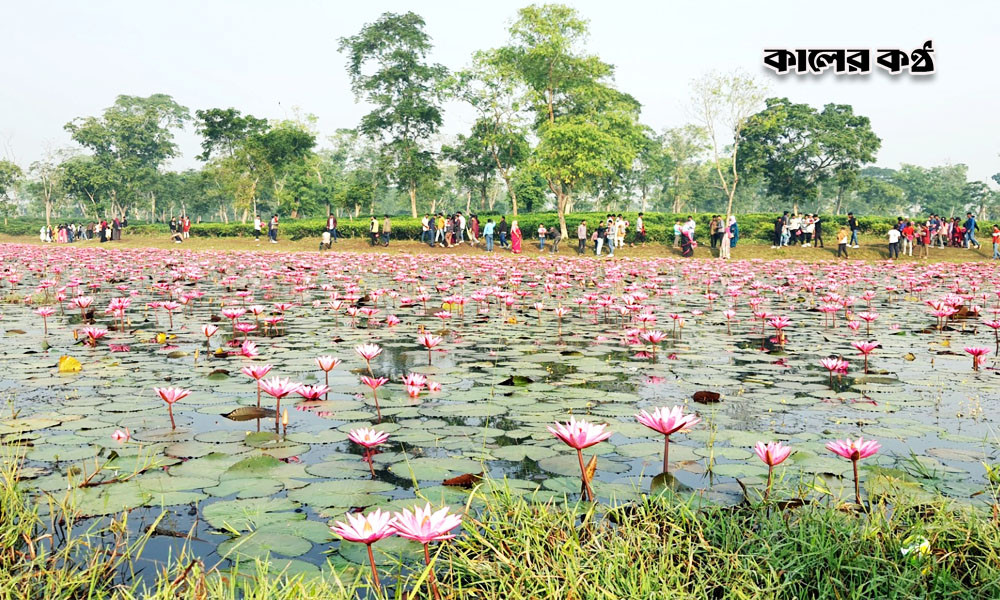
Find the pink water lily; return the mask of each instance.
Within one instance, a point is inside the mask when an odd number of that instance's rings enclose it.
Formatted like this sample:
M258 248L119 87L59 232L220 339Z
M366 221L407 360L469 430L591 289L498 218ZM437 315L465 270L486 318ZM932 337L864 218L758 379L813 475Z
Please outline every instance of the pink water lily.
M412 512L405 508L400 512L394 513L394 527L398 536L421 543L424 549L425 563L429 568L431 564L429 550L429 543L433 541L444 541L456 537L451 531L461 525L461 516L450 513L450 509L445 507L433 512L432 506L428 503L422 508L415 506ZM440 597L433 571L428 571L429 581L435 599Z
M355 347L355 352L365 359L369 373L369 375L373 375L371 368L371 361L382 353L382 348L375 344L363 344Z
M123 430L116 429L114 433L111 435L111 439L116 442L120 443L124 443L128 442L131 438L131 434L127 428Z
M982 347L965 347L964 351L972 356L973 360L973 370L978 370L983 361L985 356L991 352L990 348Z
M431 355L432 349L437 346L443 341L442 337L427 333L421 333L417 339L418 343L426 348L428 353L428 365L430 365L432 360Z
M782 444L781 442L769 442L765 444L759 441L755 446L754 450L760 460L764 462L768 467L768 476L764 498L765 504L770 496L773 478L773 468L787 459L791 452L791 448Z
M864 373L868 374L868 365L869 355L879 346L877 342L865 341L855 341L850 344L864 356Z
M366 544L373 580L377 594L380 596L380 582L371 546L376 542L395 533L394 520L391 514L387 511L383 512L378 508L366 515L350 513L346 513L347 523L336 520L331 530L346 541Z
M168 387L164 388L154 388L154 392L165 402L167 403L168 409L168 413L170 418L172 430L176 428L172 407L174 403L186 397L190 394L190 391L177 387Z
M55 313L55 309L50 307L40 307L34 312L43 319L43 335L47 336L47 318L53 316Z
M276 402L275 417L275 430L278 430L278 416L281 410L281 399L295 392L301 387L300 383L291 382L289 378L271 377L272 378L258 380L258 384L262 391L275 398Z
M827 449L836 454L852 461L855 488L856 504L861 504L858 469L858 462L862 459L867 458L875 454L880 448L880 444L873 440L864 440L861 436L856 440L837 440L830 442L826 445Z
M647 413L644 409L635 415L639 423L664 435L663 473L669 473L669 448L670 436L676 433L683 433L688 431L702 419L693 414L684 414L682 406L674 406L673 408L659 407L655 408L653 413Z
M608 424L595 424L582 419L578 421L572 415L567 423L556 422L554 426L547 426L548 431L577 451L580 469L588 501L593 501L594 497L583 459L582 450L608 439L613 433L604 431Z
M361 382L372 390L374 401L377 411L378 422L381 422L381 413L377 395L377 389L390 381L384 377L378 377L378 378L366 376L361 376Z

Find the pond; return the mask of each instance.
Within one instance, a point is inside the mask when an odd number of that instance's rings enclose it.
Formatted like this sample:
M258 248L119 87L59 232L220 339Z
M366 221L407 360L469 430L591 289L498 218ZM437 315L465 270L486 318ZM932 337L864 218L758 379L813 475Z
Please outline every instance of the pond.
M242 561L270 555L276 567L311 574L327 563L346 569L367 564L365 545L336 541L328 527L350 510L413 507L416 498L461 509L470 501L468 489L443 482L464 475L484 475L483 483L542 501L581 498L578 457L546 428L571 416L608 424L611 438L583 452L598 459L593 491L601 501L628 501L665 485L706 502L735 503L760 494L768 469L752 452L756 441L782 440L794 452L776 471L775 494L835 502L854 498L850 462L827 451L826 442L857 436L878 440L883 449L861 464L866 493L942 494L971 502L986 502L985 464L997 460L998 442L992 423L1000 397L993 352L974 365L965 347L995 348L994 322L1000 309L996 270L985 263L956 264L753 261L616 260L293 253L228 253L3 245L4 285L0 442L5 462L23 456L25 484L35 494L71 499L85 518L101 519L128 509L130 527L157 526L145 556L163 559L185 542L208 561ZM678 404L702 419L689 433L671 436L671 478L661 478L663 437L635 421L637 411ZM314 400L292 393L277 403L265 392L259 413L255 381L240 370L270 364L272 376L330 388ZM391 537L376 547L382 563L420 560L419 545ZM390 436L373 454L348 439L350 430L373 426ZM370 367L355 348L372 343L382 350L370 363L371 376L389 379L374 394L362 381ZM191 392L171 406L176 429L155 387L179 387ZM425 376L428 384L409 392L401 380L410 373ZM876 342L864 374L864 360L851 342ZM831 374L819 361L839 356L848 366ZM106 310L117 298L131 299L120 318ZM316 363L321 355L342 360L326 374ZM720 393L718 402L693 402L699 390ZM442 338L430 351L417 339L423 333ZM655 345L643 340L644 331L661 331L665 338ZM109 331L90 344L86 326ZM131 439L122 443L111 436L127 429ZM207 339L202 326L215 325L219 330Z

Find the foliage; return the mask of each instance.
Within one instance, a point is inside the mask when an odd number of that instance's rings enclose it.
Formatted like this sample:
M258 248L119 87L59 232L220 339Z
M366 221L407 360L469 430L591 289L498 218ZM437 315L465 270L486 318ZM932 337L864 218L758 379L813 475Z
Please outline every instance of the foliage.
M422 180L437 177L438 169L432 154L424 145L442 124L439 85L446 75L444 66L425 62L431 47L430 38L424 31L424 19L411 11L404 14L385 13L376 22L365 25L357 35L340 39L340 50L348 56L347 68L355 95L374 105L374 109L362 118L358 131L378 143L382 154L391 158L393 176L410 194L412 216L417 217L416 190Z

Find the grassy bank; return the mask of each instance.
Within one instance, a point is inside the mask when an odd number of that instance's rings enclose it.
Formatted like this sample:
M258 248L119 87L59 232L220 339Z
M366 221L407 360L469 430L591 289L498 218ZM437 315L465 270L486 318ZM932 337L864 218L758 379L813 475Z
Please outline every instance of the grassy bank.
M584 504L540 504L504 491L493 494L479 491L485 507L466 516L462 535L443 546L435 565L443 597L506 600L537 598L583 599L734 598L995 598L1000 596L1000 529L985 511L941 499L916 505L876 505L868 512L819 504L794 507L747 503L738 507L696 506L674 497L649 497L615 507ZM363 566L339 577L328 571L325 577L287 576L261 562L235 570L222 569L186 552L155 568L150 585L141 584L135 575L150 564L142 557L150 531L130 534L126 514L104 526L85 529L73 520L73 508L31 498L19 487L16 461L6 461L0 473L0 597L62 599L89 598L192 600L373 598ZM425 571L397 576L388 597L413 599L428 597Z
M202 237L195 235L180 244L175 244L165 235L145 235L127 234L118 242L101 244L95 241L77 242L68 246L74 247L183 249L201 251L318 251L319 237L293 240L281 237L277 244L270 244L264 239L258 243L251 238L233 237ZM364 239L345 239L332 246L332 251L347 252L371 252L408 255L484 255L484 241L476 247L465 245L450 248L437 247L431 248L419 242L393 239L389 247L371 247ZM822 248L787 247L773 250L767 242L743 241L732 252L732 259L760 260L789 259L806 261L837 260L835 245ZM971 260L989 260L992 250L985 242L981 250L955 248L931 249L927 260L934 262L963 262ZM617 251L616 258L680 257L680 251L668 244L650 242L642 246L627 247ZM881 238L867 236L861 238L861 248L849 250L849 260L877 261L887 259L888 248ZM42 245L36 236L14 236L0 234L0 243L21 243ZM525 239L522 256L552 256L547 247L544 253L538 250L537 240ZM558 256L562 258L578 258L575 241L560 244ZM694 258L713 258L718 253L707 244L700 244L695 250ZM900 262L923 262L918 256L908 257L900 257ZM496 248L496 256L512 256L509 252ZM583 257L593 257L593 245L588 243L588 251ZM60 247L65 245L44 244L48 247Z

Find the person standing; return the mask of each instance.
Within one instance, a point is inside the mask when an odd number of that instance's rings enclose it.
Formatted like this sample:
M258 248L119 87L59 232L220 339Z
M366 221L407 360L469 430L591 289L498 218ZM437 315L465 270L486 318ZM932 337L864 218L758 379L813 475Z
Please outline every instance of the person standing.
M431 221L428 215L426 213L421 220L421 242L426 243L429 241L427 239L430 234L431 228L430 224Z
M975 218L970 211L967 214L967 219L964 224L965 230L965 234L964 244L967 249L973 246L977 249L981 249L981 244L975 239L975 234L977 227L977 223Z
M679 219L675 221L673 228L674 238L674 242L673 247L676 248L680 247L682 232L682 225Z
M824 248L822 236L822 218L817 214L813 216L813 247Z
M585 251L586 247L587 233L587 226L586 221L581 221L577 229L578 246L577 250L578 254L582 255Z
M888 239L889 259L899 258L899 242L901 235L900 231L895 227L891 227L887 233Z
M458 212L457 217L455 222L457 235L455 239L455 244L460 244L464 243L465 233L467 226L467 220L462 212Z
M488 220L483 229L483 235L485 239L486 249L487 252L493 252L494 242L494 237L495 225L492 219L488 219Z
M259 243L262 229L262 221L259 214L255 214L254 219L254 225L253 223L254 231L255 241Z
M913 255L913 244L916 234L916 230L914 229L912 221L906 221L906 222L901 232L902 236L902 254L912 257Z
M992 239L993 251L992 259L996 260L1000 260L1000 226L994 224L991 235Z
M478 216L475 214L471 214L469 221L470 245L477 247L480 235L480 226Z
M605 239L604 243L608 250L608 256L613 258L615 249L615 238L616 224L612 215L606 224L605 231Z
M606 231L606 226L604 221L599 220L598 223L595 234L596 235L595 244L595 256L601 256L601 253L605 239Z
M191 225L190 218L185 215L184 218L184 238L189 240L190 235L189 233Z
M426 233L427 238L426 242L428 246L433 248L435 244L436 233L437 229L436 220L436 216L430 216L427 220L427 225L428 229Z
M515 254L520 254L522 245L522 233L516 220L514 220L511 225L510 234L511 232L511 251Z
M270 242L276 244L278 235L279 220L278 216L275 212L271 217L269 224L269 234Z
M774 222L773 235L773 242L772 249L778 248L782 246L786 221L788 213L786 210L783 215L779 216Z
M337 238L337 231L338 221L336 216L332 213L329 213L327 220L327 231L330 235L331 242L336 244Z
M804 242L802 247L811 247L813 236L815 229L815 217L809 213L805 218L803 225Z
M544 225L540 223L537 231L539 242L539 247L540 251L544 251L545 238L547 231Z
M929 257L929 247L933 241L930 232L930 228L926 225L922 224L918 226L916 236L918 247L918 254L920 258L925 259Z
M635 238L635 242L643 246L645 245L646 241L646 233L644 221L644 213L640 212L637 217Z
M384 247L388 247L392 229L391 220L389 215L385 214L383 218L382 227L382 244Z
M377 218L373 214L370 218L370 225L369 229L370 239L370 245L373 247L378 244L378 239L380 228L380 224Z
M841 257L848 258L847 250L850 238L850 235L847 227L841 227L837 235L838 248L836 257Z
M115 217L112 222L112 241L120 241L121 226L118 217Z
M509 224L505 221L505 216L502 216L500 221L497 226L496 230L501 248L508 248L508 237L510 230Z
M851 232L850 245L854 248L859 248L858 241L858 232L860 229L858 222L852 212L848 212L848 226Z

